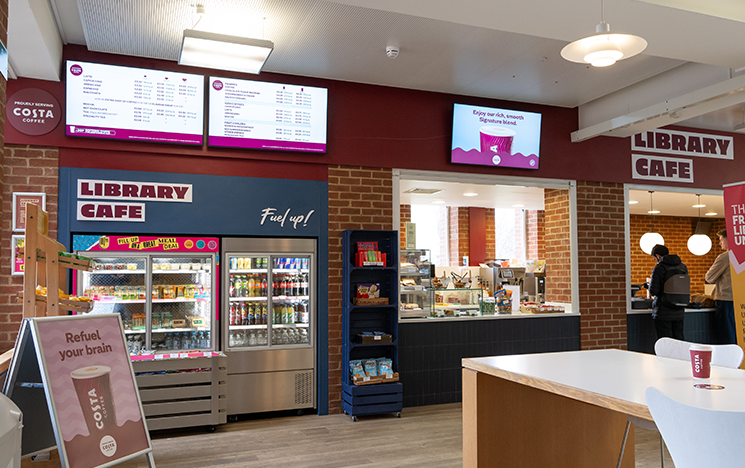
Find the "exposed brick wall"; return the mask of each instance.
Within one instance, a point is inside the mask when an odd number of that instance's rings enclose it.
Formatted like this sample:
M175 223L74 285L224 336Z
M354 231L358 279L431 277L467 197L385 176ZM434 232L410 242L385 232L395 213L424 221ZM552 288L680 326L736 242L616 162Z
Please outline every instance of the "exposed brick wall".
M4 175L2 210L5 215L2 219L2 240L0 246L2 253L0 260L0 352L13 348L22 317L22 305L15 300L15 295L23 289L23 276L11 276L11 264L14 254L11 249L12 221L12 192L46 192L46 208L49 215L49 236L56 240L58 195L58 150L54 148L44 148L8 145L5 149L5 156L2 167Z
M545 233L545 211L541 210L528 210L526 218L526 230L528 251L527 252L527 259L545 259L545 241L544 237Z
M449 214L450 251L450 266L462 265L462 257L469 255L469 207L449 207Z
M400 245L399 247L401 250L406 249L406 238L407 240L406 223L411 222L411 205L400 205L400 230L399 228Z
M624 231L624 190L622 184L586 182L579 181L577 185L577 206L579 273L579 300L581 315L581 349L627 348L625 268L625 249L626 241Z
M571 302L570 231L570 218L569 191L564 189L545 189L544 194L545 218L545 252L547 280L546 285L546 300L550 301L567 303Z
M694 232L699 217L654 216L654 231L662 235L665 245L671 253L679 255L688 268L691 279L691 292L704 294L704 276L716 258L722 251L719 245L717 231L726 228L724 218L705 219L712 222L712 226L708 235L712 240L712 249L708 254L701 256L695 256L687 249L687 240ZM656 263L651 256L644 253L639 246L639 238L651 229L651 217L644 215L630 215L630 242L631 280L632 284L644 283L649 276Z
M485 238L486 248L485 250L486 254L486 258L494 258L496 255L496 244L495 221L495 210L492 208L486 208L485 213L485 227L486 231Z
M328 171L329 197L329 365L329 413L334 414L341 413L341 408L342 354L342 231L349 229L390 230L393 216L392 170L361 167L337 166L329 166Z

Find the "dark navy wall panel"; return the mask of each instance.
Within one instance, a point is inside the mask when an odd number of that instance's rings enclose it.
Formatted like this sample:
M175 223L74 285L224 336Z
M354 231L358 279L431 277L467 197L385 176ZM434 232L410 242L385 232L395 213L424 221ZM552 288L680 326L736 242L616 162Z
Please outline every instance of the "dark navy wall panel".
M328 414L328 274L328 182L322 181L258 178L178 173L179 167L173 167L174 173L126 171L60 167L59 178L58 241L70 249L72 234L81 233L109 234L194 235L225 237L247 236L254 237L301 237L318 239L318 340L317 357L318 381L318 414ZM124 203L145 203L145 222L77 221L77 179L192 184L193 203L128 200L118 200ZM298 224L296 229L287 218L283 226L268 219L261 223L264 208L276 208L276 214L282 215L290 208L290 216L306 215L313 210L306 224Z
M147 232L158 233L230 236L318 237L327 232L327 211L328 189L327 182L316 181L238 177L174 173L123 171L60 167L60 229L64 220L69 220L69 225L64 227L69 232L142 233L144 228ZM125 203L145 203L145 223L106 221L76 221L77 179L193 184L193 203L128 200L118 200ZM276 214L283 214L290 207L290 216L306 215L313 210L306 226L301 223L294 229L288 218L284 226L267 220L261 225L261 213L264 208L276 208ZM59 236L65 244L69 239Z
M474 320L463 321L453 320L408 323L404 321L399 324L399 371L404 390L404 407L460 402L462 398L461 358L580 350L580 316L510 319Z

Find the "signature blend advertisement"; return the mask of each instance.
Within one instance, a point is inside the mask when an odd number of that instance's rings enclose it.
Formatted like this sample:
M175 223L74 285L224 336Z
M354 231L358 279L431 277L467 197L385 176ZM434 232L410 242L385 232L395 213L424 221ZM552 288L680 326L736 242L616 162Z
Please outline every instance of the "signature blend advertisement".
M56 414L56 423L59 431L58 440L65 446L60 448L60 454L70 463L63 465L72 468L92 468L137 455L150 449L150 443L144 421L127 351L124 346L120 321L118 315L104 315L36 321L40 346L48 378L47 382Z
M528 169L539 169L539 159L541 114L501 109L455 104L453 118L453 136L451 150L451 162L456 163Z

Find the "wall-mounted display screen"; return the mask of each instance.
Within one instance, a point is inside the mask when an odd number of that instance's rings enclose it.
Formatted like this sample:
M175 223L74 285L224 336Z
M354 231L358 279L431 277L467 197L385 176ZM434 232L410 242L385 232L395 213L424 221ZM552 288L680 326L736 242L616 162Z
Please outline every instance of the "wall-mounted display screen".
M538 169L539 161L541 114L501 109L455 104L453 116L453 135L451 149L451 162L456 163L515 168Z
M208 144L214 146L325 153L326 149L327 127L327 89L321 88L216 77L210 77L209 104Z
M203 145L204 95L204 76L166 71L125 67L75 61L66 61L66 135L70 136L137 141Z

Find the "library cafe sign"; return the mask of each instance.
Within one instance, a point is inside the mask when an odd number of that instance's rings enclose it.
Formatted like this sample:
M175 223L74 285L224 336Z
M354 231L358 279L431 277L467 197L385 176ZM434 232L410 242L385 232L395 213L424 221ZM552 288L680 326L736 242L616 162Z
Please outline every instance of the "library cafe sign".
M694 183L694 160L689 157L701 157L734 160L734 138L727 136L702 134L670 130L658 130L645 132L634 135L631 140L632 152L632 177L636 179ZM636 154L636 152L657 153L653 155L645 154Z

